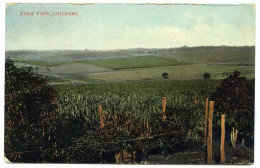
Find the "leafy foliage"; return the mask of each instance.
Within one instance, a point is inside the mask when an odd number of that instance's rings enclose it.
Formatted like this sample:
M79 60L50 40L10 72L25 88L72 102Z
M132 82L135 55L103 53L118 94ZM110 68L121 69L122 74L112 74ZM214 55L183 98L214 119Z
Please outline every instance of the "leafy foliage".
M57 92L51 87L47 85L47 80L38 74L30 67L17 68L12 60L8 59L5 62L5 153L7 158L12 161L23 161L27 160L40 161L44 156L40 153L29 153L23 154L18 151L32 151L37 149L55 147L57 143L52 143L57 137L54 127L56 118L58 113L56 100L58 96Z
M211 75L210 77L210 73L207 73L207 72L203 74L203 78L206 79L210 79Z
M166 79L168 78L169 74L166 72L165 71L162 75L163 78Z
M212 98L216 103L216 113L217 111L216 118L215 122L219 125L220 114L227 114L227 128L230 132L232 127L235 127L239 132L240 138L246 138L248 143L253 143L254 125L254 81L249 81L244 77L240 77L240 72L235 71L227 78L226 78L216 90L212 97Z

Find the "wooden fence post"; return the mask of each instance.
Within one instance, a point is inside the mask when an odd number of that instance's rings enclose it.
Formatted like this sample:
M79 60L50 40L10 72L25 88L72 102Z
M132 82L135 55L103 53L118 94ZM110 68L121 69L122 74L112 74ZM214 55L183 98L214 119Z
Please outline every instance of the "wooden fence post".
M210 101L209 111L208 126L208 130L207 145L207 163L210 164L212 163L212 125L213 115L214 105L214 101Z
M208 119L208 98L206 98L206 105L205 118L205 124L204 137L204 146L206 146L207 142L207 127L208 121L207 123Z
M162 118L164 122L166 118L166 97L163 97L162 100L162 111L163 115Z
M220 154L221 164L225 164L225 116L223 113L221 116L221 139Z
M147 137L149 137L149 128L150 130L149 122L149 118L147 118L146 129L147 127Z
M100 127L103 128L104 126L102 115L102 108L103 107L99 106L99 110L100 122Z

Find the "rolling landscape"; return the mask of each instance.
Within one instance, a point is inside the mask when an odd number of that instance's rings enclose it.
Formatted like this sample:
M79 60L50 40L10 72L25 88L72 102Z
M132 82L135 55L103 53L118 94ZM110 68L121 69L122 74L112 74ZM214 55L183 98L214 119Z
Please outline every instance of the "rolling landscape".
M216 94L226 89L222 86L224 81L235 76L235 72L239 72L238 80L242 80L245 76L250 84L242 84L241 86L251 87L254 81L255 73L254 64L255 46L234 47L220 46L218 47L187 47L163 49L146 49L142 48L107 51L67 50L37 51L33 50L11 51L6 51L6 60L11 59L18 68L31 67L33 72L46 77L48 82L58 93L57 103L58 117L59 122L55 121L59 126L47 125L55 130L44 131L45 128L38 128L42 138L48 137L48 145L51 150L46 151L52 156L48 158L44 152L41 157L36 158L21 151L22 155L11 155L12 161L33 162L43 161L52 162L83 163L129 163L156 164L160 163L169 164L203 164L207 162L204 150L208 149L203 145L204 118L205 100L211 99L218 100ZM244 118L236 121L242 125L237 126L241 133L238 138L239 144L246 139L246 148L230 148L226 139L226 164L249 164L253 162L253 135L251 118L246 117L250 125L244 123ZM222 110L217 102L217 111L215 115L214 126L213 149L214 155L219 151L219 118ZM161 120L161 98L167 98L167 108L165 105L165 119ZM234 116L230 115L228 119L227 132L235 127L232 121ZM250 94L251 92L241 90L237 95L239 103L243 98L242 94ZM218 156L214 156L213 163L219 164ZM231 105L233 96L224 96L229 92L225 91L224 95L221 99L231 97ZM22 89L26 84L26 80L19 84ZM228 84L227 90L232 90L232 85ZM38 101L33 96L29 102ZM204 73L210 74L210 78L205 78ZM162 75L168 73L167 78ZM28 131L24 130L25 137ZM50 140L53 135L55 140ZM53 133L57 130L61 133ZM95 142L99 144L91 146ZM130 160L125 156L130 156Z
M221 79L236 70L240 71L242 75L250 78L254 78L254 62L255 46L232 47L224 46L214 47L188 47L161 49L146 49L142 48L106 51L72 50L62 50L40 51L33 50L11 51L6 51L6 58L10 58L15 61L18 66L31 66L37 69L38 73L42 74L49 77L51 83L81 83L106 82L129 81L144 80L142 81L157 80L163 80L162 73L167 72L169 76L168 80L179 80L202 79L205 72L209 72L213 79Z

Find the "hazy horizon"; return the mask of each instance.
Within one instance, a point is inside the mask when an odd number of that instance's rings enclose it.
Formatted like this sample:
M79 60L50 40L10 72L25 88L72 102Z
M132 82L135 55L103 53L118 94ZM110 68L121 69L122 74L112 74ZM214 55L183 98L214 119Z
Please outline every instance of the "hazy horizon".
M24 49L10 50L6 50L4 51L60 51L58 50L63 51L86 51L84 50L89 51L119 51L123 50L140 49L175 49L187 47L187 48L191 48L206 47L255 47L255 45L251 45L235 46L220 45L212 46L187 46L183 45L185 46L176 47L160 48L146 48L142 47L130 48L125 48L109 49L87 49L89 48L81 49L48 49L50 50L45 49L45 50L44 49L40 50L42 49L36 50L38 49Z

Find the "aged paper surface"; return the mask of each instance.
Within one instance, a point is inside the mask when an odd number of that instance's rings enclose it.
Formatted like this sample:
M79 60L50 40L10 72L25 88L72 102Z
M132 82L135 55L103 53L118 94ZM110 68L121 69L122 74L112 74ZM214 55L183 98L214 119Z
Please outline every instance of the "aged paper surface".
M6 5L5 46L5 129L4 147L6 159L13 163L92 163L137 164L254 164L255 46L255 4L202 4L105 4L11 3Z

